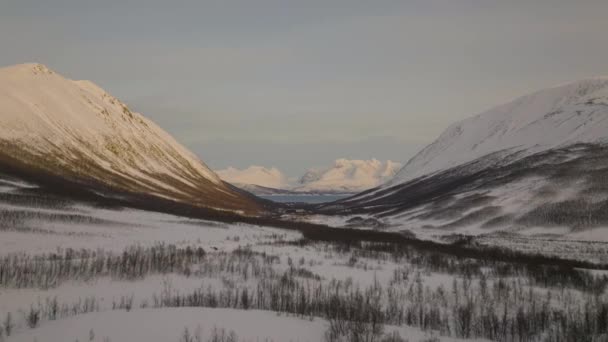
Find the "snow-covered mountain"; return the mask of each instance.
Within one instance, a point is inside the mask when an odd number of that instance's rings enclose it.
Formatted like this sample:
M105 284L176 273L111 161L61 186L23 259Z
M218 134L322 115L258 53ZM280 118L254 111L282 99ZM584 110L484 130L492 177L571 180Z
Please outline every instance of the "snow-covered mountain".
M320 206L326 213L354 215L372 215L394 225L395 229L412 229L418 232L451 233L458 229L459 233L487 233L504 230L525 234L581 234L608 226L608 188L606 180L608 173L608 78L592 78L535 92L452 125L435 141L414 156L392 180L379 187L338 202Z
M259 208L255 200L226 184L200 160L154 123L138 113L133 112L123 103L89 81L75 81L67 79L39 64L24 64L0 69L0 160L5 168L9 167L24 173L37 174L38 178L50 176L70 182L89 186L99 191L106 190L129 194L150 196L201 207L255 213Z
M520 157L553 148L579 142L605 142L608 138L608 76L584 80L539 91L515 100L454 124L443 132L440 137L407 162L405 166L392 181L383 186L388 187L466 163L487 155L498 152L508 153L513 152L521 152ZM500 153L495 159L499 161Z
M401 167L401 164L391 161L382 162L375 159L367 160L359 160L337 159L332 166L326 169L312 169L307 171L293 188L293 190L301 192L322 192L345 193L353 193L363 191L377 186L387 181L393 177Z
M274 167L270 168L259 166L251 166L245 169L239 169L232 167L216 171L219 177L225 181L238 186L239 184L254 185L269 188L281 189L289 187L288 180L286 176L278 169Z

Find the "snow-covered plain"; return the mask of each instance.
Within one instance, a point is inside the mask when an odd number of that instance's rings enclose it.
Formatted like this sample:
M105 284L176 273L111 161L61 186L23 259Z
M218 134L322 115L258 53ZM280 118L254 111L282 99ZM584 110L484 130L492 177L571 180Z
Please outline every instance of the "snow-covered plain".
M226 224L187 219L163 214L125 209L101 209L82 204L66 205L60 209L35 207L21 203L4 203L0 209L7 213L23 210L32 212L62 214L74 213L95 219L85 224L58 220L26 219L12 228L4 224L0 232L0 256L14 258L16 264L0 260L7 271L21 263L33 262L32 256L45 256L48 263L53 260L49 253L60 255L69 248L104 255L146 256L146 249L132 250L131 246L152 247L160 244L173 245L177 248L202 247L207 252L203 259L179 269L188 271L151 272L139 277L128 278L107 274L87 278L92 266L81 267L70 276L59 277L51 286L32 285L46 280L33 274L22 274L36 279L33 283L13 282L0 283L0 327L10 312L12 319L12 332L4 341L43 342L68 341L159 342L172 341L212 341L216 335L237 336L239 341L327 341L327 333L335 323L318 315L297 314L289 310L260 310L253 306L263 297L269 299L264 290L288 286L288 292L282 294L298 297L297 293L316 293L315 298L344 292L343 301L356 295L376 295L383 310L398 310L384 319L403 323L383 325L382 332L386 338L395 332L408 341L463 341L453 337L459 329L453 322L452 307L458 307L458 300L448 293L456 292L479 308L474 312L485 313L487 302L473 295L482 285L478 275L471 279L453 270L453 259L447 258L447 268L432 268L435 257L414 253L411 258L398 253L385 252L328 242L304 242L300 233L258 226ZM582 302L585 294L575 288L552 290L516 276L497 278L488 270L488 288L497 291L497 301L506 296L513 314L529 297L521 298L521 293L541 299L551 290L556 309L576 312L582 308L595 307ZM433 316L435 320L444 320L440 328L423 327L418 312L432 313L431 308L440 308L445 316ZM192 306L185 301L194 298L215 298L219 303ZM8 192L15 193L32 185L7 183ZM53 302L58 303L59 317L48 319ZM31 311L38 312L41 318L31 325ZM57 268L45 268L36 263L39 272L48 272ZM499 291L505 286L514 287L507 295ZM246 302L241 296L243 290L250 294Z
M73 208L80 214L95 219L106 221L107 223L91 223L51 222L37 219L29 220L26 227L0 231L0 256L28 250L44 253L54 252L67 247L75 249L100 249L118 252L131 245L151 246L157 243L166 243L178 245L193 245L221 250L230 250L244 243L262 240L266 236L279 235L294 238L300 237L299 233L270 228L236 224L226 224L190 219L159 213L129 209L119 210L111 210L81 206ZM57 214L73 214L74 210L46 210L46 212ZM15 206L0 204L0 210L16 209ZM230 240L237 236L242 243L235 243ZM28 227L37 227L33 231Z
M87 341L94 335L94 340L105 341L180 341L186 328L192 336L199 335L204 342L210 339L214 331L234 332L240 341L323 341L329 322L319 317L312 318L269 311L213 308L147 308L155 297L168 293L172 295L186 294L199 290L221 290L234 283L255 290L255 283L226 275L211 278L173 274L150 275L138 280L119 280L106 277L97 279L68 281L54 288L4 288L0 290L0 318L11 312L15 324L11 335L5 341ZM198 227L199 233L187 232L183 235L181 225L164 227L167 231L163 236L157 235L154 241L165 239L167 243L197 236L199 240L185 240L176 242L186 245L203 245L211 254L207 257L210 263L217 253L224 253L235 248L246 246L254 251L271 255L280 261L272 267L277 272L288 271L291 264L303 263L304 267L320 277L322 282L339 281L358 287L365 288L377 283L388 284L400 265L387 261L361 258L353 263L348 254L335 253L321 245L300 247L268 244L272 239L284 241L296 240L299 236L279 234L268 235L272 230L259 227L246 227L249 232L250 239L244 230L235 227L217 228ZM93 311L52 321L42 320L34 330L27 326L27 315L30 308L52 300L71 306L94 297L97 306ZM61 235L62 243L55 248L103 248L118 250L123 244L137 242L144 244L152 242L144 233L131 232L129 241L114 245L100 244L93 239L86 246L70 235ZM440 334L437 332L423 331L416 327L386 325L384 332L388 334L395 331L410 341L421 341ZM446 275L427 273L421 277L430 288L449 285L453 278ZM13 252L42 254L46 249L32 246L24 239L19 241L13 240ZM125 297L133 299L133 310L112 310L113 305ZM11 232L8 236L15 234L24 234L32 240L44 238L47 234ZM121 235L115 235L115 226L106 231L117 242L121 241ZM440 341L461 341L455 338L442 337ZM0 232L0 238L4 239L6 232ZM217 230L226 232L218 236Z
M62 255L69 249L94 253L98 255L118 255L135 246L142 248L171 244L177 248L203 248L207 253L204 265L193 265L192 274L170 273L152 273L136 279L120 279L110 276L64 279L49 287L0 285L0 328L10 312L12 319L11 335L2 337L7 341L36 341L43 342L88 340L113 341L180 341L186 327L193 336L199 332L203 341L207 341L214 331L234 332L242 341L323 341L329 323L321 317L305 317L269 311L232 309L152 307L156 297L185 295L196 291L221 291L246 288L253 292L261 281L254 277L247 279L223 266L233 262L237 250L244 248L261 256L268 256L273 263L263 271L279 275L297 265L314 275L310 284L327 284L337 281L355 287L368 288L376 283L389 284L400 264L384 260L360 258L353 261L350 253L337 252L326 244L298 246L297 241L303 237L297 232L249 225L216 223L133 209L103 209L80 203L67 203L57 207L33 206L27 203L3 201L0 207L4 217L0 231L0 258L15 258L48 257L52 254ZM28 327L28 312L33 308L46 315L53 300L66 308L61 318L54 320L42 318L35 328ZM412 327L386 325L385 333L396 331L414 342L440 333ZM35 185L3 180L5 194L19 194ZM450 277L429 273L422 276L433 288L450 281ZM116 308L126 298L132 301L132 309ZM12 214L27 212L22 220L6 221ZM253 259L247 259L255 269L257 262ZM79 215L66 218L61 215ZM450 342L458 339L444 338Z
M93 313L79 316L61 321L51 322L35 330L28 331L8 340L17 342L46 341L88 341L92 333L100 340L106 339L110 341L137 341L156 342L179 341L186 329L195 339L197 335L204 341L210 340L214 332L223 329L228 332L234 332L239 341L254 342L314 342L323 341L327 323L321 319L305 319L258 310L247 310L196 308L145 309L128 312L113 312ZM388 326L386 329L388 333L396 332L412 341L428 340L433 336L416 328ZM462 341L462 339L448 338L440 338L444 342Z
M328 242L300 243L300 234L255 226L215 226L211 223L174 223L161 228L162 223L176 219L172 216L140 212L131 223L138 222L149 229L167 230L150 239L145 230L133 231L121 236L121 230L131 227L98 224L96 235L103 231L108 238L112 236L117 245L104 244L97 238L92 238L87 245L71 234L57 234L62 243L53 248L84 248L88 250L120 252L123 245L134 244L143 246L161 242L174 243L181 247L202 246L207 252L203 264L190 266L190 273L152 273L140 278L120 279L106 276L89 279L65 279L51 287L13 287L0 284L0 322L10 312L13 320L11 335L4 341L43 342L66 341L159 341L186 341L183 336L189 335L193 341L213 341L213 336L219 334L238 336L238 341L325 341L331 322L320 317L242 307L242 300L227 308L173 306L160 301L196 293L203 294L220 293L219 297L246 289L253 295L268 281L283 284L285 276L305 287L325 286L343 291L370 291L381 286L382 302L389 300L385 305L404 303L406 308L417 314L419 301L429 306L455 305L449 291L459 291L465 299L474 294L474 305L487 305L479 296L480 278L471 279L458 273L429 268L423 258L398 259L395 254L345 248ZM551 291L556 308L571 311L590 306L582 302L585 294L576 289L554 289L536 285L526 278L493 278L491 270L487 270L488 288L500 294L500 286L513 286L507 302L514 301L512 311L533 295L543 299ZM460 341L465 340L486 341L482 339L459 339L445 336L446 332L406 325L386 324L382 330L386 337L395 332L408 341ZM14 256L39 255L55 251L50 247L31 247L31 241L44 239L53 234L43 231L0 230L0 239L20 234L30 239L12 240ZM67 309L65 316L52 320L46 318L49 306L54 300ZM45 315L33 328L28 326L28 316L31 309L39 308ZM71 313L72 306L80 310L87 301L91 303L86 311ZM101 217L118 219L121 215L113 215L106 209ZM133 302L127 310L121 304L125 298ZM87 210L86 206L77 206L80 211ZM150 227L158 219L159 226ZM242 247L246 254L237 253Z

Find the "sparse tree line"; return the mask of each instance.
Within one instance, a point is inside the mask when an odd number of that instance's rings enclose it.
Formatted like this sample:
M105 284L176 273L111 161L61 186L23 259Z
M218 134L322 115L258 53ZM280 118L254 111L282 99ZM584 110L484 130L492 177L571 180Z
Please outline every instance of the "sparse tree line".
M556 292L536 289L520 279L499 279L491 282L484 278L475 281L469 277L454 281L451 290L441 286L433 289L425 285L419 272L405 276L403 271L388 287L378 284L362 290L350 282L334 281L325 284L295 277L289 270L280 277L272 279L261 279L253 290L246 288L200 289L187 294L167 293L154 299L153 307L201 307L269 310L293 315L304 318L321 317L329 321L327 341L381 341L385 324L414 326L426 331L438 332L442 335L463 338L486 338L491 340L515 342L534 341L599 341L598 338L608 338L608 300L603 296L581 294L577 291L568 290Z
M10 229L20 229L28 221L37 220L55 222L65 222L73 224L80 224L115 225L116 223L111 221L82 214L75 213L49 212L45 212L27 209L18 209L12 210L4 209L0 209L0 227L5 230Z
M179 342L253 342L254 340L250 338L240 339L236 333L232 330L228 330L214 326L209 337L207 339L203 339L202 334L202 330L199 325L192 333L186 326L178 339ZM397 332L393 332L393 333L385 335L380 342L407 342L408 340L403 339ZM263 341L256 337L255 342L274 342L274 339L265 338ZM432 339L428 339L420 342L439 342L438 340ZM344 340L344 342L350 342L350 340Z
M292 244L317 248L331 258L335 256L347 259L352 267L357 267L357 260L391 261L404 266L395 269L391 282L362 288L350 281L325 280L308 269L304 260L287 262L288 269L280 272L275 266L281 262L278 257L245 249L207 254L203 249L160 244L150 247L130 247L120 254L71 250L39 257L13 255L0 259L0 286L17 288L30 287L47 288L68 280L86 280L104 276L130 280L140 279L151 273L175 273L203 278L222 278L221 288L203 287L189 293L179 293L168 287L145 302L134 303L133 296L123 296L113 301L112 309L129 311L136 307L200 307L268 310L305 318L322 317L330 323L325 337L328 342L344 341L401 341L396 335L393 340L383 333L385 325L411 326L442 335L463 338L481 338L509 342L545 341L549 342L576 341L594 342L608 340L608 299L605 294L607 278L564 266L545 266L500 262L494 260L472 259L387 243L314 243L304 240ZM34 328L43 320L52 320L100 309L95 299L68 305L57 303L57 299L50 299L22 314L27 326ZM452 285L429 286L425 277L432 277L432 271L454 276ZM10 334L12 328L3 324L3 334Z
M43 302L40 301L36 304L32 304L28 310L21 312L21 321L9 311L0 323L0 341L3 341L3 336L10 337L16 327L24 324L29 329L37 328L42 321L52 321L87 313L100 311L100 306L99 302L95 296L89 296L72 303L60 303L56 297L48 298ZM20 322L23 324L17 324Z
M18 191L12 192L4 192L0 193L0 203L5 203L11 205L27 206L27 207L51 209L72 210L69 206L75 203L67 199L46 194L35 189L19 189ZM2 181L0 179L0 185L2 185ZM9 186L13 186L9 184Z
M187 327L185 327L179 338L178 342L238 342L240 341L237 334L232 330L228 331L224 328L213 327L210 337L204 340L202 336L201 326L198 326L195 331L191 332ZM270 342L272 341L266 340L263 342Z
M172 273L189 274L192 265L201 263L205 256L205 251L199 247L178 248L174 245L157 244L151 247L132 246L126 249L121 253L116 254L101 251L75 250L68 248L62 253L55 253L33 257L23 254L13 254L0 259L0 287L21 288L38 288L45 289L55 287L68 280L88 280L107 276L119 279L125 279L129 280L140 279L150 274L161 273Z
M544 204L532 210L517 221L522 224L533 226L566 226L578 229L601 226L608 223L608 200L606 200L605 195L594 201L589 201L585 199L568 200L561 202Z
M335 243L322 245L325 252L334 252L342 254L350 254L353 259L369 259L389 261L399 264L406 263L426 271L441 273L457 276L478 278L483 275L487 278L496 278L519 277L527 280L531 285L548 288L570 288L585 292L600 294L604 292L608 285L608 275L598 275L566 265L560 265L557 258L552 265L543 265L537 262L527 263L518 263L499 261L494 258L475 258L475 259L421 249L406 245L378 242L349 242L347 243ZM290 244L302 246L313 243L305 240ZM484 251L480 249L479 253L483 255Z

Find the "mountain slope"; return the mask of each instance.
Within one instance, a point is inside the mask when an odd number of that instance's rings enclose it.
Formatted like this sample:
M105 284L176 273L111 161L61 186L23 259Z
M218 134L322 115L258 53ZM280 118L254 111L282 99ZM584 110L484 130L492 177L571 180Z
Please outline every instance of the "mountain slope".
M24 172L48 175L103 191L151 196L199 207L237 211L253 214L261 210L255 200L221 181L219 177L190 152L154 123L137 113L130 111L126 105L89 81L74 81L66 79L40 64L24 64L0 69L0 160L5 166Z
M522 156L578 142L600 142L608 140L608 118L606 114L608 106L608 77L584 80L536 92L451 125L436 141L429 145L412 158L391 182L386 183L384 188L466 163L498 151L523 151Z
M564 235L607 240L608 206L608 78L595 78L581 81L537 92L450 126L438 139L412 158L393 180L377 188L319 208L327 213L349 215L371 215L383 220L395 229L410 229L422 234L450 234L454 233L481 234L510 232L529 235Z
M352 193L366 190L377 186L392 178L402 165L391 161L382 162L375 159L369 160L359 160L337 159L331 167L323 170L310 169L300 179L297 185L293 187L293 191L304 192L333 192Z

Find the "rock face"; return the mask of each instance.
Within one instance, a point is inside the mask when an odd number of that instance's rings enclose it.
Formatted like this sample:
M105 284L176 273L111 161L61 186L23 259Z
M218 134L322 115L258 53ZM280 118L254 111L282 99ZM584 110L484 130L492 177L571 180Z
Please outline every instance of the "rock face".
M154 123L138 113L133 112L123 103L89 81L75 81L67 79L39 64L24 64L0 69L0 159L3 165L32 174L47 175L102 191L151 196L199 207L234 211L249 214L255 214L261 209L254 199L226 184L200 160Z

